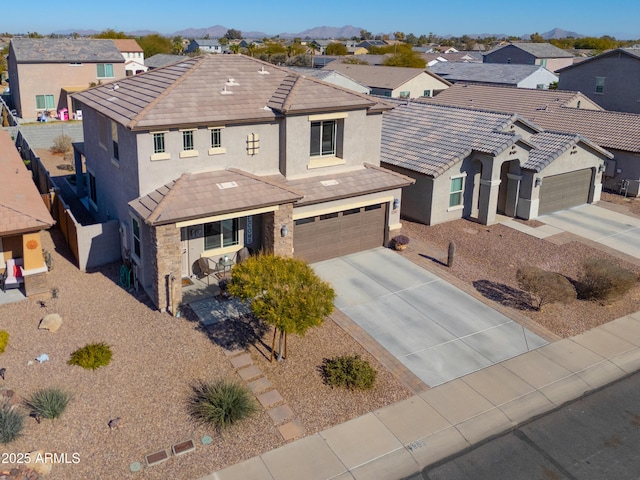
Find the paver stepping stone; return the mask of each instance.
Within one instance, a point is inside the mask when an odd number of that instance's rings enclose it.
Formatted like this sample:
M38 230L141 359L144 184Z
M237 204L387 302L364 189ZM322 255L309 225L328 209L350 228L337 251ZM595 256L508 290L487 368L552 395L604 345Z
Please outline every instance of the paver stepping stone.
M146 455L145 458L148 467L149 466L156 465L165 461L169 459L169 453L165 449L158 451L151 454Z
M274 423L279 423L294 416L294 414L290 407L286 404L276 407L271 409L267 411L268 414Z
M302 425L296 420L286 423L277 427L279 431L283 438L287 441L295 439L300 437L304 435L305 431Z
M237 371L243 380L248 381L256 378L262 375L262 373L259 367L255 365L251 365L247 367Z
M261 377L248 383L248 386L254 394L260 393L273 387L273 384L265 377Z
M234 368L238 369L252 364L253 362L250 354L248 353L244 353L244 354L237 356L231 358L231 362Z
M172 446L172 450L173 454L177 456L185 454L190 452L195 451L195 445L192 439L186 441L175 444Z
M280 393L276 390L271 390L257 396L257 398L261 405L265 408L269 407L283 401L284 400Z
M223 352L225 356L230 357L232 357L246 352L246 350L242 348L237 347L234 347L230 348L223 348Z

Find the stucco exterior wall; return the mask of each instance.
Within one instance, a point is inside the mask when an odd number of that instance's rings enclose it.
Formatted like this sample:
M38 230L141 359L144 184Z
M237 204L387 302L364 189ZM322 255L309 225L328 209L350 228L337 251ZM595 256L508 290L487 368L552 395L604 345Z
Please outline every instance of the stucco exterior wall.
M512 45L508 45L494 52L490 52L483 57L483 63L502 63L523 64L534 65L536 62L536 57Z
M424 96L425 90L429 90L431 96L434 96L434 91L437 90L439 91L448 88L448 85L426 73L422 73L392 91L392 98L399 98L401 93L402 92L410 91L409 98L416 98Z
M538 85L544 85L543 89L548 89L550 83L557 82L559 77L554 74L547 69L541 68L517 84L517 88L527 88L534 89L538 88Z
M607 167L603 181L604 188L620 193L621 181L628 180L627 196L640 196L640 153L608 149L614 156L613 160L607 160Z
M640 113L640 60L621 53L603 57L578 64L574 67L560 73L559 88L565 90L579 91L605 109L609 110L636 113ZM605 77L604 89L603 93L596 93L596 77Z

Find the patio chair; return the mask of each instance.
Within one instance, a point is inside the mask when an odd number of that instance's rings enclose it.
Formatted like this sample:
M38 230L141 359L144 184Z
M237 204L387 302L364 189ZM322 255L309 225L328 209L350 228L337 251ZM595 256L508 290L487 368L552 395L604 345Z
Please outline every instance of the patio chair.
M200 270L200 274L207 277L207 284L210 284L209 276L217 274L221 270L217 262L211 258L207 257L202 257L197 260L197 264Z
M23 259L21 258L15 259L11 258L6 261L6 265L5 272L2 277L2 288L4 292L8 289L18 288L24 283L23 272Z

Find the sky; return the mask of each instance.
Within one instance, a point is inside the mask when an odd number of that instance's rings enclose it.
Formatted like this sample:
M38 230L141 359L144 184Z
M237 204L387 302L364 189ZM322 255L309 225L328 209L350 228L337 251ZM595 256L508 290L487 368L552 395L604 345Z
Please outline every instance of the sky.
M275 2L256 0L203 1L199 0L111 0L104 2L89 0L27 0L6 2L0 11L0 32L19 33L36 32L45 35L56 32L112 29L125 32L149 30L168 35L189 28L203 28L219 25L243 31L259 31L271 35L287 32L296 33L319 26L340 27L350 25L365 29L375 34L400 31L417 35L433 33L438 36L488 33L520 36L537 32L544 33L556 27L588 36L610 35L620 39L640 39L640 0L610 0L596 8L583 0L547 0L506 2L502 0L467 0L451 2L430 2L423 0L405 0L401 2L374 0L363 2L328 0L321 2L282 0Z

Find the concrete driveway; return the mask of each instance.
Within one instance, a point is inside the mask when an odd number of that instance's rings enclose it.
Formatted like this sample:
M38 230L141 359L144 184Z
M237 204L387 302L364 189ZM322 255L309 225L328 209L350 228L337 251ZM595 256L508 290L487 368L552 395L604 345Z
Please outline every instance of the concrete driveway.
M538 220L561 230L583 237L640 259L640 219L615 212L595 205L588 204L538 217Z
M547 344L547 341L476 299L387 248L375 249L317 263L312 266L319 276L333 285L337 295L335 305L370 335L418 377L429 386L435 386Z

